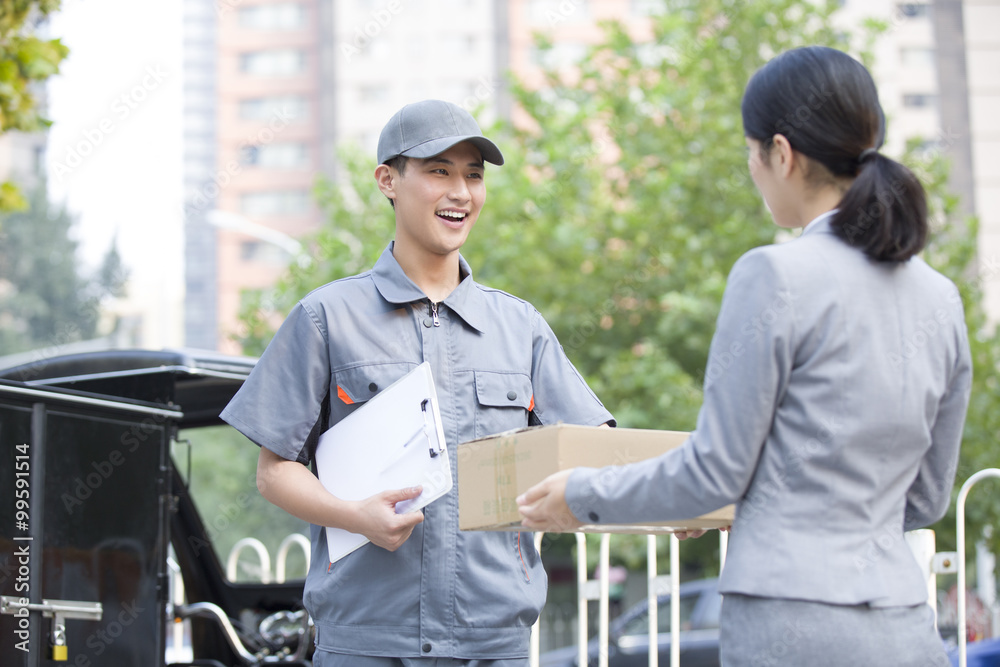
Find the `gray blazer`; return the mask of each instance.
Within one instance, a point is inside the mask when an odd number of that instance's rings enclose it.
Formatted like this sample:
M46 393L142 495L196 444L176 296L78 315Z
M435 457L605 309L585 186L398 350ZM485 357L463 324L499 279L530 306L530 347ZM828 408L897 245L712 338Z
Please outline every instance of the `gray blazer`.
M835 236L824 213L793 242L754 249L738 260L729 277L707 366L704 399L696 429L683 447L656 459L621 467L576 470L569 480L566 500L580 521L614 523L690 518L734 502L738 506L720 589L724 593L878 606L911 605L926 601L926 586L902 533L940 520L949 505L971 382L971 362L961 302L955 285L917 257L899 265L874 262Z

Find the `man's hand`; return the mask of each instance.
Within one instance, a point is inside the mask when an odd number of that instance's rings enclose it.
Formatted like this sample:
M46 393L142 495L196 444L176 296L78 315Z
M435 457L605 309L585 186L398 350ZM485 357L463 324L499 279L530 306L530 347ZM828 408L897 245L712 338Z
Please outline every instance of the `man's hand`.
M271 502L297 517L315 525L336 527L367 537L373 544L392 551L398 549L409 537L414 527L424 520L423 513L418 511L402 514L395 514L396 503L417 497L423 491L420 486L383 492L361 501L346 501L336 497L325 489L314 474L299 462L284 459L265 448L261 448L258 464L257 480L260 493Z
M565 499L566 485L572 469L553 474L518 497L517 501L522 519L522 525L531 530L549 532L571 532L583 525L572 513Z
M396 503L419 497L423 487L418 486L403 489L386 491L357 502L357 513L359 529L352 532L358 532L366 537L375 545L391 551L397 550L410 536L415 526L424 520L424 514L420 510L396 515L395 508Z

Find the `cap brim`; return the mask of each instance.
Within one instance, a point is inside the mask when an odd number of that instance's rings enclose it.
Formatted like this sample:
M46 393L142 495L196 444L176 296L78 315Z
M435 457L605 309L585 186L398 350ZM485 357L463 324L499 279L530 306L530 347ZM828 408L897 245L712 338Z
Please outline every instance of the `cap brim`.
M433 139L401 153L402 156L416 158L429 158L440 154L463 141L468 141L474 145L480 150L483 160L499 166L504 164L504 159L500 150L493 142L483 136L475 135L468 136L456 136Z

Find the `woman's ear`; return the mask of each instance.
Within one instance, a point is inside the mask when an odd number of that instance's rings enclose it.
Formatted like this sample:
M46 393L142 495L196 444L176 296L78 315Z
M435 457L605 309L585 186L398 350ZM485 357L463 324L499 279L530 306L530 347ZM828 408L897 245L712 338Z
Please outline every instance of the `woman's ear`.
M788 178L798 162L796 153L785 136L781 134L775 134L772 139L773 146L771 151L772 167L776 168L781 176Z
M374 173L375 179L382 194L391 200L395 199L395 192L394 188L396 180L398 176L391 167L385 164L379 164Z

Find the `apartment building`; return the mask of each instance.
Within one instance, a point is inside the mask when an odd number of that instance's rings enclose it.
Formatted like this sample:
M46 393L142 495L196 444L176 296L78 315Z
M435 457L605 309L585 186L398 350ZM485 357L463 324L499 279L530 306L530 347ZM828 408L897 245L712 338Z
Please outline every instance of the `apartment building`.
M660 0L216 0L185 0L185 51L186 345L236 351L237 318L244 290L270 287L285 269L300 237L322 223L310 191L318 176L336 177L338 145L349 140L373 154L383 123L403 104L428 97L445 99L477 111L482 123L513 115L504 75L510 70L531 85L540 82L540 66L573 66L587 45L601 39L600 20L622 19L638 40L651 34L647 17L661 8ZM877 44L875 74L891 127L886 150L897 155L909 137L922 137L927 150L943 151L953 163L953 184L968 212L980 216L981 279L993 319L1000 319L1000 128L994 120L1000 111L1000 38L991 26L1000 25L1000 0L943 0L905 3L888 0L845 0L836 19L852 33L863 17L880 17L890 27ZM545 56L534 47L533 33L544 32L555 46Z

